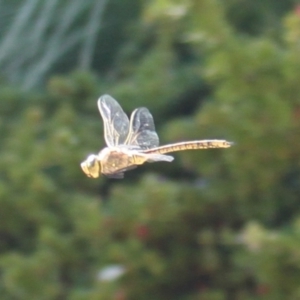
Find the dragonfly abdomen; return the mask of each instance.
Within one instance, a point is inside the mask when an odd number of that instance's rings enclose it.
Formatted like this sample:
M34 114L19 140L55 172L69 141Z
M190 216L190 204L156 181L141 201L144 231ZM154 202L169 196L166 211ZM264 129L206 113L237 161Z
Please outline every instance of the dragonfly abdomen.
M153 148L142 151L145 153L157 153L162 154L166 153L173 152L188 150L206 149L219 148L227 148L234 144L225 140L201 140L199 141L192 141L176 143L158 147Z

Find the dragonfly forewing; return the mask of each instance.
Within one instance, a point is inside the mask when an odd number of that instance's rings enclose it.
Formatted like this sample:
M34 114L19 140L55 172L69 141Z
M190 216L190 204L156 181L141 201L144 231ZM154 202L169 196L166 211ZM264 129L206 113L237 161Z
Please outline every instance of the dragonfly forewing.
M104 128L104 135L106 143L109 147L112 147L120 144L124 144L128 135L129 129L129 120L127 116L119 104L115 99L108 95L104 95L98 99L98 107L103 120Z

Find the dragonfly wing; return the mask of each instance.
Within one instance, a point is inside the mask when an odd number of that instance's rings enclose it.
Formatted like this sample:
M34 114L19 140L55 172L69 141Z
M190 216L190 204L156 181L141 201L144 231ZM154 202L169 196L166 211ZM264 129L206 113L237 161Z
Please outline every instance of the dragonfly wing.
M161 161L172 162L174 159L174 157L169 155L155 154L147 154L147 158L148 156L147 162L151 162L149 163Z
M125 144L133 146L138 146L142 149L147 149L159 146L159 138L156 132L153 118L150 112L147 108L142 107L142 108L135 109L131 115L130 121L129 132L128 136L126 140Z
M120 169L115 173L106 174L104 175L110 178L119 179L125 178L124 177L124 172L134 169L138 166L134 165L132 166L131 166L124 168Z
M115 99L108 95L104 95L99 98L98 103L98 107L103 120L104 126L104 135L106 143L110 147L125 143L125 141L128 135L129 127L129 120L127 116L119 104Z
M124 173L122 172L118 173L110 174L105 174L106 177L116 179L123 179L124 177Z

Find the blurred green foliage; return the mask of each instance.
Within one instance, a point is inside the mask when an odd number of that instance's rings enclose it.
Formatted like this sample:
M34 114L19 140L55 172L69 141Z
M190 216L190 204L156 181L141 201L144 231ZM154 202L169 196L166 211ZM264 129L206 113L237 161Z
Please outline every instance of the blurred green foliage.
M299 223L300 169L300 84L300 30L300 9L293 6L293 1L284 1L274 6L272 1L162 0L145 1L107 1L99 31L86 21L85 14L95 12L96 1L86 2L86 9L81 11L79 1L53 2L53 14L59 8L61 18L70 17L63 35L59 35L53 19L49 18L43 39L55 36L54 40L59 43L79 30L85 24L93 32L98 51L77 53L78 47L71 47L68 55L51 56L54 65L41 73L27 74L24 70L34 70L38 64L49 63L43 55L31 59L26 68L15 68L15 78L10 78L11 69L3 67L2 72L15 82L27 75L21 86L2 81L0 87L0 279L1 300L47 299L92 300L163 300L223 300L298 299L300 295ZM101 121L96 105L97 97L107 92L117 99L127 112L139 106L146 106L152 111L162 143L193 139L223 138L237 142L235 146L229 149L177 153L175 163L148 164L128 173L123 181L105 179L93 180L84 175L78 164L90 153L95 153L104 146ZM17 10L32 16L48 4L28 0ZM47 74L52 74L44 90L25 92L23 87L36 86L34 78L41 83ZM20 4L16 1L4 3L11 11ZM74 64L77 59L91 53L87 61ZM12 51L7 66L20 55ZM42 52L45 45L42 39L37 50ZM72 69L76 70L68 75L57 74ZM2 32L1 40L5 42L6 34ZM90 44L83 38L81 46ZM20 35L26 27L24 22Z

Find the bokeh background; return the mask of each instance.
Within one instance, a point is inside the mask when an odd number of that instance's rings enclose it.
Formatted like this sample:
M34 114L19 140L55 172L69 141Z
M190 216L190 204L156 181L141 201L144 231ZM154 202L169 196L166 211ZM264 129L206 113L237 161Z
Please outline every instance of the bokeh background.
M276 1L268 0L91 0L87 1L77 0L1 0L0 5L0 288L0 300L168 300L217 300L300 299L300 4L295 0ZM223 138L237 143L231 148L176 153L174 163L148 164L126 174L125 180L88 179L80 169L80 162L104 146L102 122L96 104L98 97L107 93L117 99L127 113L140 106L147 106L153 114L162 144L193 139Z

